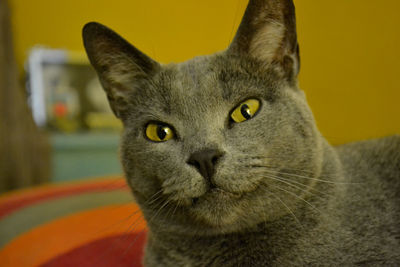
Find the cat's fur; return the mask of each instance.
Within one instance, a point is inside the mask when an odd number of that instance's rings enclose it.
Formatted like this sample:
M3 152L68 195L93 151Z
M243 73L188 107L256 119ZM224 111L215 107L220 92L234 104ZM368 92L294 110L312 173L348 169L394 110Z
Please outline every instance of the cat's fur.
M146 266L211 266L366 265L400 265L400 136L355 143L333 148L319 133L303 92L297 87L297 76L300 64L296 32L294 6L291 0L251 0L234 40L227 50L210 56L198 57L180 64L161 65L149 58L108 28L96 23L88 23L83 30L84 42L89 58L98 73L114 112L123 122L124 130L121 148L122 160L127 179L148 223L149 233L144 262ZM230 119L231 110L249 97L261 100L261 108L254 117L241 123L233 123ZM159 143L148 140L145 135L146 125L152 121L167 123L176 132L173 139ZM201 151L213 151L218 154L212 176L205 175L189 162L190 156Z

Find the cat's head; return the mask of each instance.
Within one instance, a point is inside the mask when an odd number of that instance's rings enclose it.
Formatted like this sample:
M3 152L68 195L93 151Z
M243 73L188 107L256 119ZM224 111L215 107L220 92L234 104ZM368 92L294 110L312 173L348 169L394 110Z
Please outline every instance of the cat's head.
M198 57L183 63L162 65L148 57L111 30L97 23L89 23L84 27L83 34L85 47L90 60L97 72L110 102L111 108L124 125L124 131L121 149L123 167L134 194L153 230L207 231L212 232L227 232L246 227L290 213L300 199L294 197L306 194L313 181L302 178L305 174L311 176L319 172L321 167L321 148L319 134L303 93L297 86L297 76L299 69L299 52L296 34L294 4L289 0L250 0L242 22L233 41L227 50L213 55ZM294 188L287 179L299 183ZM294 175L283 177L281 173L293 173Z

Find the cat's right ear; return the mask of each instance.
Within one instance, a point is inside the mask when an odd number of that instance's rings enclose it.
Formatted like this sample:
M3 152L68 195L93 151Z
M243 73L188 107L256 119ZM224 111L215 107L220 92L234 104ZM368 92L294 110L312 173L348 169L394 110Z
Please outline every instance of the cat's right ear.
M89 59L96 71L103 87L106 92L111 107L115 115L119 118L123 118L123 114L127 109L129 98L135 89L136 91L142 81L148 79L160 68L159 64L141 52L125 40L120 36L110 29L96 22L90 22L84 26L82 34L85 48Z

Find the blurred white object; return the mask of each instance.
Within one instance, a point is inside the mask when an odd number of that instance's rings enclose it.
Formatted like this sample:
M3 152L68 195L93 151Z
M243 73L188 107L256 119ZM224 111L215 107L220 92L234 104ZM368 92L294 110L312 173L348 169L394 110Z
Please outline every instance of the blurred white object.
M58 65L66 63L68 58L66 50L59 50L49 49L37 47L38 48L33 48L30 52L27 64L27 71L29 74L29 81L30 99L29 103L31 107L34 120L38 126L44 127L47 121L45 92L44 79L44 66L47 64L53 64Z

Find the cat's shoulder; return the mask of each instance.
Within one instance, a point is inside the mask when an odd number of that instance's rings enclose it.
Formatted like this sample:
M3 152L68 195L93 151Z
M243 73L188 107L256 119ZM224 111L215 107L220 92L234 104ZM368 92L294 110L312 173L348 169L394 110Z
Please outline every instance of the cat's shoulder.
M340 198L334 200L338 207L336 216L341 222L341 227L348 230L344 232L347 239L351 240L346 250L351 251L352 262L379 263L383 266L391 266L399 261L400 251L392 249L399 245L396 237L399 233L400 203L400 135L394 136L351 143L335 147L343 169L343 178L345 183L339 186Z
M390 163L391 162L396 160L399 161L400 159L400 135L395 135L386 137L355 142L350 143L342 145L335 147L340 156L346 155L356 157L360 157L367 161L380 161L384 158L388 159Z
M400 135L392 135L394 136L355 142L336 147L336 150L344 167L350 169L361 172L366 171L372 172L388 179L395 179L400 181Z
M347 153L352 151L362 153L385 154L389 155L391 154L399 156L400 150L400 135L393 135L386 137L373 139L349 143L342 145L336 147L339 153L343 152L347 152Z

